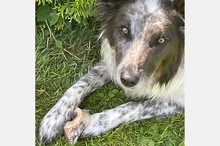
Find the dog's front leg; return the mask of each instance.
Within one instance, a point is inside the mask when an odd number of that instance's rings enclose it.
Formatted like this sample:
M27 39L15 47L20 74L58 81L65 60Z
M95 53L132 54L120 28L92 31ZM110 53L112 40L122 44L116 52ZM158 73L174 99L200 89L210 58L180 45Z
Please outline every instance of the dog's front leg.
M97 88L102 86L111 80L105 64L103 61L99 62L99 63L77 82L71 87L67 90L63 96L56 104L46 115L42 121L41 124L39 131L39 139L42 144L52 142L56 137L60 136L63 132L63 128L66 122L70 120L72 116L74 110L76 106L77 106L81 103L85 96L92 92L93 91Z
M83 132L81 136L81 138L95 136L95 135L99 135L106 132L106 131L119 125L125 123L129 123L140 120L147 119L148 119L155 116L158 117L164 116L171 115L184 112L184 107L176 104L164 103L155 101L147 100L146 101L138 102L129 102L125 104L119 106L113 109L107 110L102 111L104 112L93 114L91 117L91 122L88 126Z

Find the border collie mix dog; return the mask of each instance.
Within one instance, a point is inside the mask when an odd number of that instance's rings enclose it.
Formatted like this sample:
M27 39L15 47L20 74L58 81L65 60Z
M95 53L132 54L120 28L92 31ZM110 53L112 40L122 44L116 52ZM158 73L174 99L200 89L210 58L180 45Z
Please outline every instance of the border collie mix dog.
M39 139L41 143L49 143L62 134L65 123L70 120L74 110L83 100L88 94L112 80L118 85L121 86L127 95L144 99L139 102L132 101L121 105L113 109L105 110L102 112L91 115L91 122L83 132L81 137L89 137L101 134L112 128L116 127L123 123L129 123L139 120L148 119L155 116L158 117L166 116L184 112L184 50L185 21L184 14L184 0L103 0L99 2L100 12L100 19L102 23L100 38L102 42L101 49L102 58L100 62L95 65L92 69L77 82L65 92L63 96L49 112L45 116L41 123L39 135Z

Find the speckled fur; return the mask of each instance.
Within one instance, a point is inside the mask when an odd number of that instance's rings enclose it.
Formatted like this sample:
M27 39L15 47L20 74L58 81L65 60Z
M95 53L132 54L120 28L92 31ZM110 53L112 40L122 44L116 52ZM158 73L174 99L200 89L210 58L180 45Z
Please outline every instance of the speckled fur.
M46 115L42 121L41 124L39 136L39 139L42 144L45 143L49 143L57 137L61 135L62 135L65 123L71 119L74 109L83 101L84 97L96 89L102 86L110 81L110 77L105 65L103 61L101 61L92 69L91 69L89 73L84 76L76 83L65 92L63 96L55 105Z
M85 75L77 82L65 92L63 96L45 116L41 123L39 135L39 139L42 144L51 142L61 135L62 136L64 124L71 119L74 110L83 100L88 94L112 80L124 90L127 95L136 98L142 98L142 101L138 102L129 102L121 105L113 109L105 110L99 113L91 115L91 122L83 132L81 137L90 137L104 133L108 130L117 126L123 123L130 123L139 120L148 119L155 116L160 117L176 114L184 112L184 96L185 98L184 89L184 32L177 33L181 29L175 26L180 24L175 21L181 21L181 26L184 22L184 14L178 14L185 11L181 8L184 0L121 0L117 1L113 0L103 0L99 6L101 11L100 16L100 20L103 22L100 37L102 42L101 51L102 57L101 61L97 64ZM149 74L148 68L140 68L143 70L138 84L133 87L126 87L120 80L121 71L128 66L136 63L133 53L144 51L140 49L150 49L149 52L156 49L155 47L150 47L149 40L153 40L150 35L154 36L157 29L165 31L171 36L171 47L167 49L158 59L149 59L153 54L147 54L141 60L146 59L146 62L155 61L160 62L154 64L153 68L150 68L151 72ZM161 74L156 72L161 62L157 61L162 57L167 57L163 54L172 54L172 50L171 48L176 46L181 47L178 51L174 50L176 55L171 63L174 69L171 68L169 75L169 72L163 76ZM125 27L125 25L130 28L129 36L120 36L120 27ZM173 6L179 2L177 11ZM166 28L168 25L174 29ZM133 44L140 41L139 45ZM166 58L168 63L169 58ZM128 57L130 54L131 58Z

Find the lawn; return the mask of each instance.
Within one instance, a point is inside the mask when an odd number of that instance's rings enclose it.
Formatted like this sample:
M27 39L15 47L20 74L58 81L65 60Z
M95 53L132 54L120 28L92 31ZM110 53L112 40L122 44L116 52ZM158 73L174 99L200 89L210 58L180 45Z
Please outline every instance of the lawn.
M76 82L83 74L87 73L89 67L98 62L100 58L100 41L97 40L99 24L95 23L92 18L86 26L78 23L68 24L66 26L62 31L56 31L47 25L43 23L36 25L36 37L35 60L35 109L35 145L39 146L40 144L37 138L38 136L40 123L45 115L53 106L70 86ZM185 121L184 114L177 115L159 119L154 118L129 124L130 125L124 124L116 128L110 130L105 134L91 138L81 139L77 141L76 146L127 146L137 146L141 145L152 146L181 146L185 145L185 138L184 134L185 128L184 123ZM112 82L98 89L85 98L85 100L81 103L80 108L85 109L89 109L91 114L98 112L100 112L105 109L113 108L125 102L131 101L132 99L126 97L121 89ZM52 143L46 145L51 146L56 146L69 145L63 136L62 136Z

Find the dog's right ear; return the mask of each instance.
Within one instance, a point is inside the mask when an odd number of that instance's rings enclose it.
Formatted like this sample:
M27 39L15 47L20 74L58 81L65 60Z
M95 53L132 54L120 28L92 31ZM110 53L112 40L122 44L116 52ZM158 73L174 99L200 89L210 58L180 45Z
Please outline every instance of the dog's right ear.
M105 20L108 20L112 18L119 11L122 5L125 5L123 4L133 1L131 0L99 0L97 4L98 5L99 13L100 11L99 15L99 19L97 19L101 21Z

